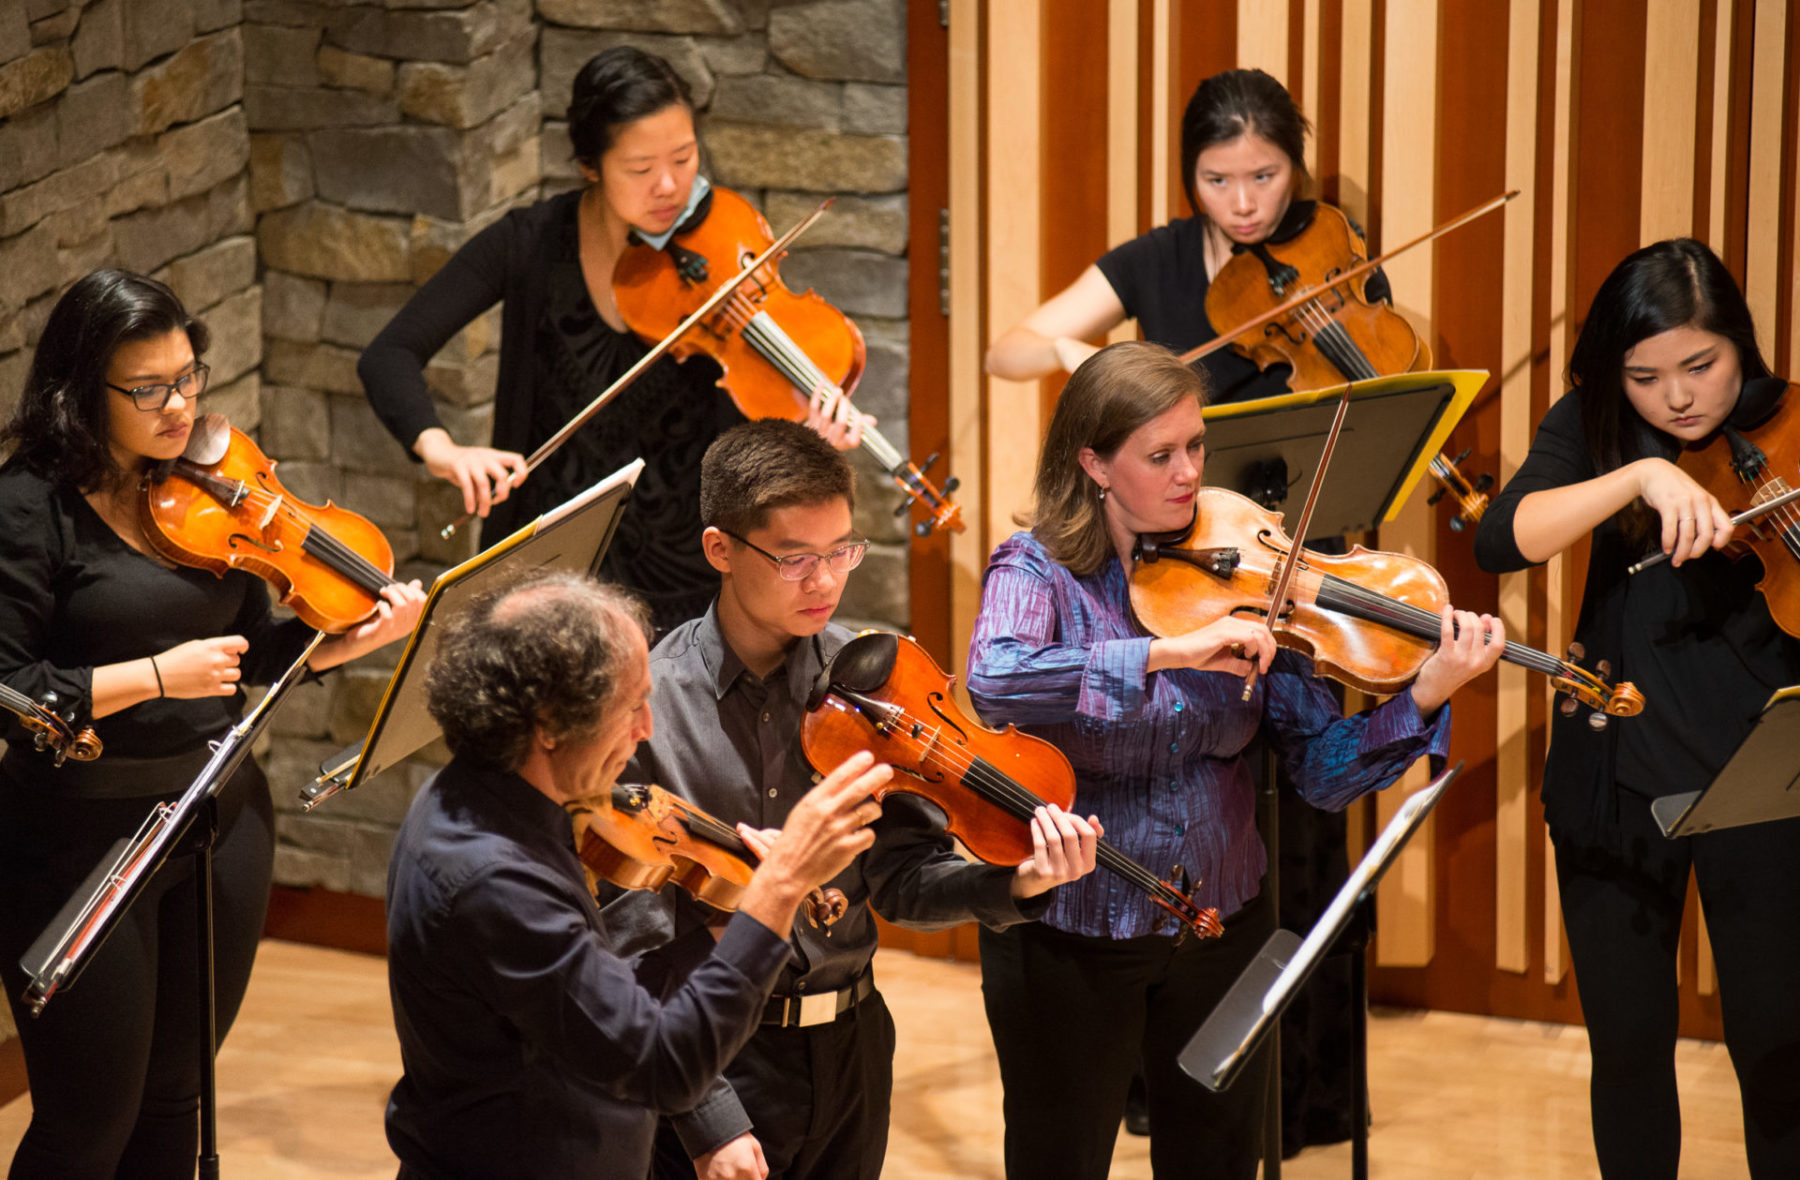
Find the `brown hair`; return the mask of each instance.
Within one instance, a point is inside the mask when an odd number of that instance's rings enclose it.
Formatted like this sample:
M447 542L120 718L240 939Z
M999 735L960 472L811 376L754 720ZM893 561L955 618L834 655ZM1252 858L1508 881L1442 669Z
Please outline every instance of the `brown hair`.
M846 459L811 429L798 423L779 419L763 419L740 424L721 434L708 448L701 463L700 515L702 525L742 536L765 525L772 511L795 505L815 505L841 496L853 511L855 502L855 476Z
M1081 450L1090 448L1101 458L1110 459L1135 430L1191 397L1204 407L1207 387L1201 375L1162 345L1136 341L1114 344L1093 355L1076 369L1064 388L1051 421L1038 464L1032 509L1018 520L1029 528L1055 560L1080 577L1097 572L1113 552L1097 487L1078 461Z
M626 671L632 630L649 639L648 612L640 600L623 589L563 571L538 572L484 596L446 623L426 679L427 707L455 756L490 769L514 771L525 762L536 728L556 738L592 736L611 707Z

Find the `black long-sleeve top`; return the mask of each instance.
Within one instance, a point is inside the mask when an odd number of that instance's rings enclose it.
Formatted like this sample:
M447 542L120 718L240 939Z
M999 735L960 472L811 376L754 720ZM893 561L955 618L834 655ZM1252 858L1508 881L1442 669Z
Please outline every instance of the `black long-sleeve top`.
M580 192L570 192L509 213L466 243L410 300L364 351L357 368L374 411L408 453L422 430L441 426L423 371L452 336L497 302L502 302L502 331L491 445L528 455L644 355L648 348L630 332L615 332L600 316L589 295L580 262L577 216ZM647 462L602 567L608 576L632 586L649 601L660 630L697 616L717 590L717 577L700 552L699 461L710 441L744 418L716 384L721 370L704 357L677 363L665 357L583 427L492 512L483 526L484 543L491 543L637 457Z
M405 1071L387 1106L387 1132L406 1176L503 1178L580 1177L639 1180L647 1174L657 1113L693 1107L755 1028L772 984L789 951L785 940L745 914L735 915L715 946L705 930L659 957L629 962L615 953L575 852L569 815L524 779L453 760L418 795L399 831L387 881L390 989ZM659 1003L666 979L697 960L698 965Z
M1574 638L1585 650L1587 667L1603 659L1611 665L1614 681L1631 681L1646 698L1641 716L1615 719L1600 733L1590 728L1585 708L1570 716L1553 713L1543 793L1547 821L1562 838L1603 842L1616 833L1617 788L1652 797L1703 788L1722 767L1776 688L1800 681L1800 644L1777 628L1755 586L1762 573L1756 560L1732 561L1716 551L1676 567L1666 563L1632 576L1625 571L1646 552L1631 545L1616 519L1596 528ZM1491 503L1474 540L1477 562L1488 572L1510 572L1530 565L1515 543L1514 516L1524 496L1593 479L1597 474L1582 429L1579 390L1560 398L1542 418L1524 464ZM1670 457L1678 453L1672 439L1665 439Z
M0 467L0 681L35 700L55 692L58 712L73 708L77 729L91 722L93 668L153 656L188 640L236 634L250 641L240 663L244 684L269 683L299 657L313 632L297 620L275 622L264 582L248 573L230 570L222 577L192 568L171 568L132 548L100 517L77 490L42 479L15 459ZM105 750L93 763L66 762L58 769L19 725L11 726L1 771L16 784L72 796L139 797L185 789L211 754L207 742L222 735L241 717L245 699L241 691L229 697L149 700L92 722Z

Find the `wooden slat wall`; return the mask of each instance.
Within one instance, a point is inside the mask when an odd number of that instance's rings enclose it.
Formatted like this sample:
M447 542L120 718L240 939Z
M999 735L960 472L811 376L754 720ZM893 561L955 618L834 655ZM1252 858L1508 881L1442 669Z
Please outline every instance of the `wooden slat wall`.
M949 5L948 204L974 221L952 219L948 429L977 527L950 547L947 600L953 660L961 664L983 558L1025 503L1033 454L1026 440L1045 423L1060 381L1027 392L979 376L979 346L1118 240L1187 211L1177 170L1180 110L1199 79L1233 65L1259 65L1286 81L1317 126L1309 160L1316 193L1343 206L1369 229L1372 246L1396 242L1509 186L1524 194L1503 213L1390 267L1401 307L1425 330L1440 364L1486 368L1496 376L1451 441L1474 449L1468 467L1506 478L1523 459L1534 424L1563 389L1562 374L1581 316L1603 276L1635 246L1686 232L1709 241L1746 286L1773 366L1792 374L1800 325L1794 261L1800 249L1795 180L1800 130L1800 0L1523 0L1479 5L1437 0L1041 0ZM1459 696L1453 753L1471 768L1385 891L1374 994L1389 1001L1522 1017L1579 1019L1555 898L1554 875L1537 795L1551 699L1542 678L1510 668ZM1382 541L1432 558L1461 604L1501 612L1514 636L1556 652L1566 645L1586 561L1584 552L1499 580L1474 568L1467 535L1448 531L1449 506L1413 507ZM1716 1036L1719 1019L1708 946L1697 924L1684 937L1683 1031ZM914 200L915 223L933 214Z

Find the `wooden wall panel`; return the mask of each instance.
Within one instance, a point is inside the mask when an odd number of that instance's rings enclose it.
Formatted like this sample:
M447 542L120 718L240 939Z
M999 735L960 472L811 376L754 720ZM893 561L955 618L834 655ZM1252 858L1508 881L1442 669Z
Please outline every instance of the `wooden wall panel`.
M1510 185L1525 194L1503 213L1389 268L1402 307L1428 334L1441 364L1489 369L1495 377L1452 440L1472 449L1469 468L1506 478L1523 459L1534 425L1563 389L1567 355L1597 285L1628 251L1661 237L1690 232L1711 242L1749 291L1772 363L1791 373L1800 336L1794 262L1800 255L1800 0L1511 0L1482 5L1410 0L1041 0L1034 4L951 5L950 104L949 203L976 201L976 226L952 229L952 253L980 274L953 267L953 290L973 289L974 311L952 312L948 335L951 445L976 452L957 469L981 473L983 536L951 547L951 633L965 637L981 558L1009 525L1032 456L1022 453L1017 394L969 374L969 331L1003 327L1124 236L1188 213L1177 168L1181 111L1198 80L1234 65L1258 65L1283 78L1316 126L1308 161L1315 193L1344 207L1367 228L1372 245L1391 244ZM1383 889L1411 905L1408 919L1384 923L1377 950L1393 963L1374 972L1373 994L1390 1001L1524 1017L1578 1020L1538 790L1552 698L1544 678L1512 668L1458 696L1454 752L1471 767L1414 853L1427 878L1419 887L1403 872ZM1481 574L1444 508L1413 509L1414 533L1391 530L1382 542L1432 554L1459 604L1500 611L1517 639L1560 652L1572 623L1587 555L1580 550L1504 580ZM1683 935L1683 1031L1717 1035L1717 1001L1703 928L1695 921ZM1030 398L1034 431L1050 403ZM1019 128L1033 126L1039 141L1021 143Z

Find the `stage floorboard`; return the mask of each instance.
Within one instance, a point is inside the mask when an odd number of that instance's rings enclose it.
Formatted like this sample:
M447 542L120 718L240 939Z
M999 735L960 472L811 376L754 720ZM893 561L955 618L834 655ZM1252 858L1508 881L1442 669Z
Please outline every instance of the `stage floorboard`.
M382 1135L382 1109L399 1067L381 959L269 940L264 944L242 1015L220 1059L222 1171L236 1180L306 1177L393 1177L396 1166ZM1581 1029L1451 1014L1380 1010L1371 1022L1372 1176L1384 1180L1513 1180L1594 1177L1585 1100L1589 1058ZM898 1025L895 1107L887 1174L899 1180L997 1180L1001 1175L1000 1089L974 966L883 951L875 968ZM1745 1177L1736 1085L1723 1045L1683 1040L1677 1052L1685 1131L1682 1177L1697 1180ZM1286 1180L1333 1180L1350 1175L1348 1144L1310 1150L1283 1165ZM1112 1175L1122 1179L1150 1177L1146 1141L1121 1134ZM9 1156L29 1117L28 1098L0 1107L0 1148ZM1070 1085L1081 1085L1080 1062L1071 1062Z

